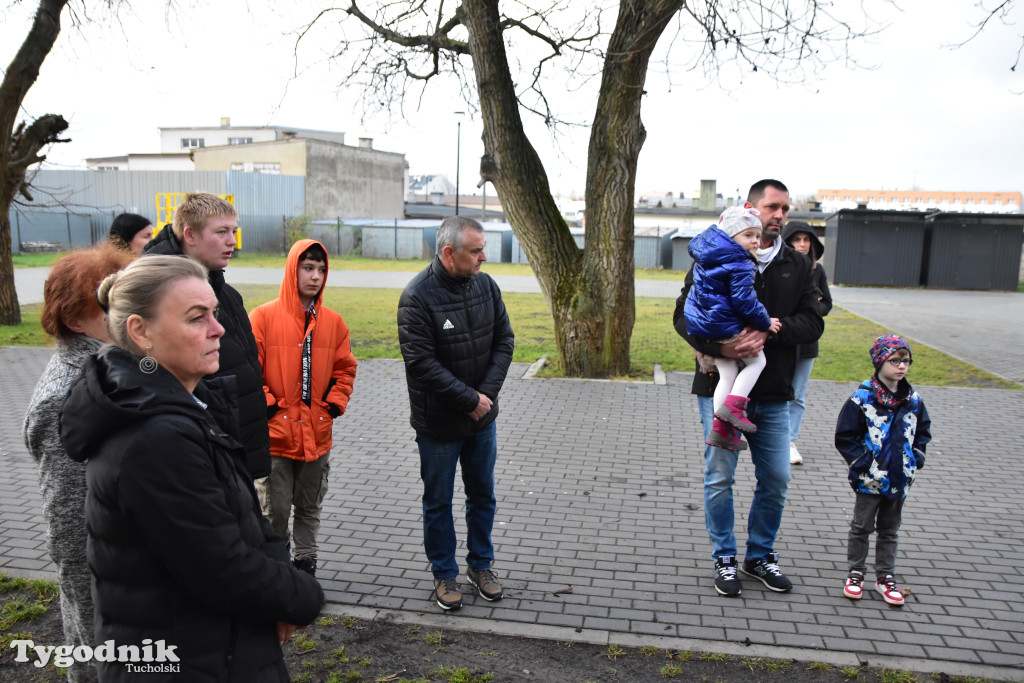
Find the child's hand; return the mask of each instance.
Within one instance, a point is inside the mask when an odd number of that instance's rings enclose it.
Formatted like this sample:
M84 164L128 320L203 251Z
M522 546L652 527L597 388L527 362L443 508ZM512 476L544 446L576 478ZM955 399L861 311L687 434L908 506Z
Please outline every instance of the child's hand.
M771 318L772 322L768 332L774 333L778 333L781 328L781 322L779 318Z

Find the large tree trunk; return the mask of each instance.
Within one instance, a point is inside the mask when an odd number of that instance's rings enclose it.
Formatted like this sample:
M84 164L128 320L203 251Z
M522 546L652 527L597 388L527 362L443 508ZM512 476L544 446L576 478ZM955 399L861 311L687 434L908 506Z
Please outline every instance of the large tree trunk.
M484 126L481 176L495 185L507 216L532 265L551 308L561 365L567 376L603 377L628 374L630 341L635 315L633 243L633 199L637 159L645 136L638 113L649 57L669 18L682 6L680 0L636 0L622 4L610 45L590 143L586 199L586 248L578 249L551 195L547 177L536 151L525 136L505 53L497 0L464 0L460 11L468 33Z
M33 24L18 52L8 67L0 87L0 325L15 325L21 323L21 318L14 281L9 213L11 204L18 193L29 196L25 183L25 174L28 167L45 159L38 154L45 146L60 141L59 136L68 126L60 116L45 115L28 126L15 126L25 96L38 77L40 67L54 44L60 30L60 15L68 0L40 0Z

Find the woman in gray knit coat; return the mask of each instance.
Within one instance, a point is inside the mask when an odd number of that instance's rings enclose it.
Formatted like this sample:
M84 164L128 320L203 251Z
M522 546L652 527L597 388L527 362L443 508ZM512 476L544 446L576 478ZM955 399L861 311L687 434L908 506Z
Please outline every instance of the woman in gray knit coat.
M33 393L24 424L24 437L27 448L38 463L44 517L48 526L47 540L49 553L57 568L65 641L69 646L94 645L93 605L91 595L91 577L86 556L85 498L86 494L85 464L73 461L67 455L60 439L58 417L62 406L87 357L108 340L105 316L96 302L96 287L106 276L127 266L134 257L108 243L72 253L55 264L44 286L44 306L41 322L46 332L56 338L56 351L48 363ZM96 680L96 670L91 664L78 663L68 669L68 680L74 683Z

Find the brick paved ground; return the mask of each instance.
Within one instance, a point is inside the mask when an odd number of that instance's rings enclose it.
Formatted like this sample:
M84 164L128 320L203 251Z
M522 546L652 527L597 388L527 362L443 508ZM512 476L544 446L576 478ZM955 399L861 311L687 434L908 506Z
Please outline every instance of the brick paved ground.
M669 373L667 385L589 381L519 379L527 366L514 365L502 394L497 473L499 506L494 535L507 598L492 604L470 596L459 614L443 616L429 600L430 579L421 544L418 461L410 427L402 364L392 360L363 361L348 413L336 422L331 481L321 533L321 578L333 610L370 618L385 611L396 619L474 630L635 645L643 644L854 664L861 662L962 675L1024 679L1024 547L1020 481L1024 480L1024 392L920 387L935 423L928 463L906 504L898 568L911 593L904 608L889 608L875 593L856 604L842 597L846 535L853 499L841 460L831 445L835 414L855 385L812 380L800 446L806 464L795 469L777 550L797 589L786 595L773 594L749 579L739 599L719 598L712 588L710 546L703 524L701 438L687 373ZM49 572L34 464L22 445L21 424L28 397L50 352L44 349L0 348L0 384L8 407L0 419L0 568L11 573ZM741 543L754 479L748 460L737 470L737 521ZM998 432L979 432L985 424L999 424Z

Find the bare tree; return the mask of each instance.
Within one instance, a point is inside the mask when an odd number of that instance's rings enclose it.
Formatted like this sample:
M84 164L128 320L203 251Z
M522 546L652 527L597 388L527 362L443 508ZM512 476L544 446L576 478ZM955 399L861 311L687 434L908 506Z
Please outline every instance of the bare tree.
M17 325L22 321L14 281L9 211L13 201L18 194L31 201L31 195L25 177L29 167L46 159L40 152L52 143L67 141L59 138L69 125L60 115L46 114L29 123L18 121L24 98L38 77L41 65L52 48L60 31L60 15L69 0L39 0L33 24L20 48L7 69L0 87L0 325Z
M999 0L993 3L989 3L984 0L980 0L974 4L981 14L981 18L972 25L973 31L969 37L951 47L960 48L972 41L988 29L990 23L996 23L1008 27L1015 27L1012 15L1017 0ZM1018 44L1013 62L1009 67L1010 71L1016 71L1024 54L1024 34L1018 34Z
M640 113L649 63L659 38L675 23L673 50L686 50L689 67L714 72L724 59L735 61L752 70L778 71L788 63L819 65L835 54L831 49L863 34L830 14L832 3L816 0L624 0L612 8L569 0L551 0L547 8L535 9L541 3L488 0L381 2L369 14L354 0L347 7L322 10L307 28L337 18L340 41L335 59L346 60L347 76L341 85L361 88L367 112L394 110L419 87L442 75L453 76L482 118L484 150L479 175L495 186L506 214L532 265L552 311L560 363L568 376L602 377L627 374L630 361L630 339L634 322L634 189L638 157L646 136ZM553 198L542 161L524 131L521 110L538 115L551 127L561 122L544 87L546 75L559 67L582 74L594 59L600 67L600 85L592 121L587 165L585 247L578 249ZM508 47L528 41L540 50L512 52L516 74L510 68ZM604 28L604 17L617 9L611 33Z

